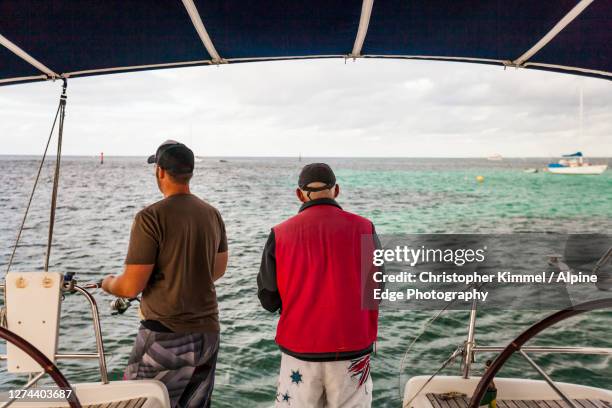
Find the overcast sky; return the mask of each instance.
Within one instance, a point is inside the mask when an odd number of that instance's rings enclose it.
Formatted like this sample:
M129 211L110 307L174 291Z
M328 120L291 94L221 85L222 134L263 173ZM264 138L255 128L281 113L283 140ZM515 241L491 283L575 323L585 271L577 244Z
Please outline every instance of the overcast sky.
M612 156L612 82L568 75L473 64L438 62L380 60L317 60L239 64L215 67L197 67L72 79L69 84L69 96L63 150L65 154L93 155L103 151L108 155L147 155L168 137L189 144L200 156L354 156L480 157L498 154L509 157L554 156L579 150L590 156ZM38 154L42 152L57 105L61 82L0 86L0 154ZM581 86L584 93L584 126L580 135L579 98Z

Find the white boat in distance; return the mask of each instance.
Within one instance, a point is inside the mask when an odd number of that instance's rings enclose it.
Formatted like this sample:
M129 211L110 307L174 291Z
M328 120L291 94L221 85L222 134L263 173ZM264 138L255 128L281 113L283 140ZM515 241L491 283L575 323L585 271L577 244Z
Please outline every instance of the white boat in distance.
M585 161L582 152L576 152L575 154L563 155L561 160L557 163L552 163L548 165L548 171L553 174L582 175L599 175L605 172L608 166L607 164L595 165L589 163Z

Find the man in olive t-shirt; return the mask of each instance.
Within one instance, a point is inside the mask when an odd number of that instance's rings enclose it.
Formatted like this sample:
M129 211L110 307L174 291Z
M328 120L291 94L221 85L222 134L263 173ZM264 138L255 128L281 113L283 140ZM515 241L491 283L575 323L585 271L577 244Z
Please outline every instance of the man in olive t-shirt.
M126 379L154 378L163 382L167 387L173 407L206 407L210 405L219 341L218 309L214 282L224 274L228 261L227 242L224 224L220 214L214 207L190 193L189 184L194 168L194 153L184 145L174 141L166 141L148 161L155 164L157 183L165 198L145 208L137 214L132 226L123 275L106 277L101 285L104 290L119 297L133 298L142 292L141 307L142 321L135 344L129 359L125 375Z

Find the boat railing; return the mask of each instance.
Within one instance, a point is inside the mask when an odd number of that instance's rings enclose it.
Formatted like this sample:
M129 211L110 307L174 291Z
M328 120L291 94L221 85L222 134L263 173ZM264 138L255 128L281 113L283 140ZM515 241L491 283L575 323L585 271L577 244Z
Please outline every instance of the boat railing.
M464 379L470 378L472 369L472 365L475 361L475 357L477 353L498 353L502 352L507 348L504 346L477 346L475 340L475 326L477 310L473 307L470 313L470 323L468 327L468 333L467 338L463 345L462 352L462 360L461 365ZM557 347L535 346L525 346L520 349L526 353L563 354L607 355L612 356L612 348L579 346L573 347Z
M470 349L464 348L464 374L469 377L471 365L475 352L499 352L495 360L491 362L482 376L473 394L468 408L477 408L484 394L498 372L514 353L521 355L529 364L571 408L579 408L576 404L529 355L529 353L558 353L612 355L612 349L608 348L586 347L526 347L524 344L554 324L589 311L602 310L612 308L612 298L606 298L587 302L561 310L541 320L530 327L504 347L474 347ZM475 314L476 310L472 308L471 315ZM475 335L472 331L472 340Z
M86 299L90 306L91 313L96 344L96 348L95 352L87 353L67 353L63 352L55 354L55 360L90 360L94 359L98 360L101 382L106 385L109 382L101 326L98 307L95 299L88 290L101 287L96 283L90 283L78 285L76 280L70 274L66 274L62 289L63 295L77 293L81 295ZM5 283L0 283L0 290L5 293ZM0 357L0 361L7 360L7 355L3 353Z
M474 300L471 307L467 333L467 337L462 348L462 367L463 377L466 379L470 378L471 371L471 367L475 360L476 353L501 353L508 347L496 346L476 346L475 337L477 314L477 304ZM607 355L612 355L612 348L594 347L554 347L529 346L525 347L521 347L521 350L529 363L533 366L535 362L527 357L525 353L572 354ZM599 276L601 268L612 261L612 247L610 247L601 257L596 263L592 273ZM573 271L565 264L561 262L561 255L553 255L549 257L549 264L554 264ZM600 288L598 285L599 290L607 290ZM538 366L537 370L541 370Z

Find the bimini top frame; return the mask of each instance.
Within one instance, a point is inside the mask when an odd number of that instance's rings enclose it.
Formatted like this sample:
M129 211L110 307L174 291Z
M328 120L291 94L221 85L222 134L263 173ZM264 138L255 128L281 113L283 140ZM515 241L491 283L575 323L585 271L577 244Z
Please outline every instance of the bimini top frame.
M552 2L535 2L531 0L496 0L483 2L471 0L366 0L358 1L334 0L288 1L282 0L138 0L127 2L116 0L101 2L96 0L39 2L35 0L7 0L0 3L0 85L122 72L201 65L316 58L390 58L468 62L563 72L612 79L612 3L605 0L560 0Z

